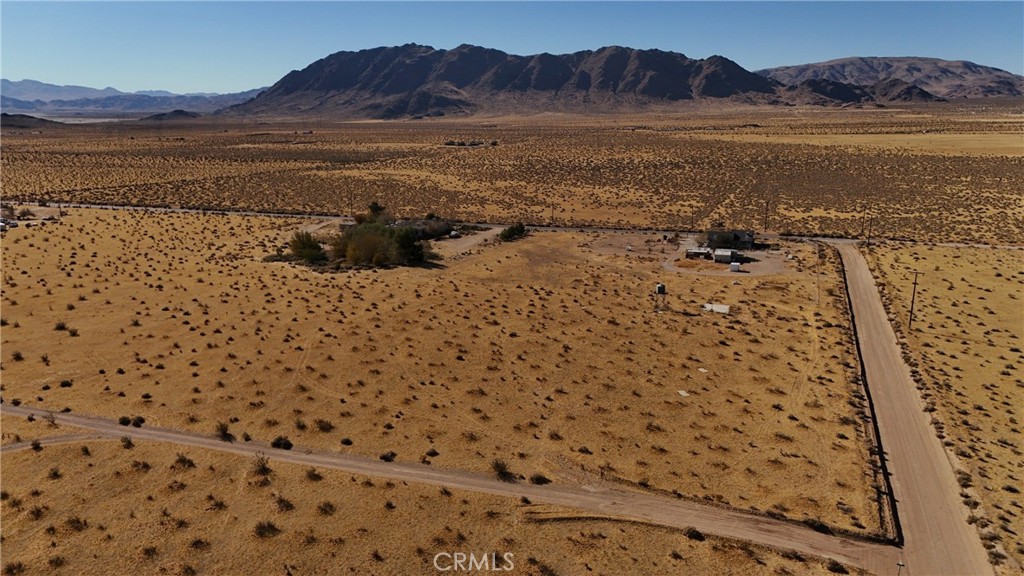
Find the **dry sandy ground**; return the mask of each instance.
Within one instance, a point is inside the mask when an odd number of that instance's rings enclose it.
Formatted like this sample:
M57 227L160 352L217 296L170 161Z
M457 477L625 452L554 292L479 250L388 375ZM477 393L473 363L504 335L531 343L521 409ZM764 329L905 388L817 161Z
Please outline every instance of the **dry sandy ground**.
M785 275L737 280L666 273L659 258L595 251L602 234L539 233L519 242L491 246L437 268L347 272L330 275L261 259L306 222L302 220L84 210L73 210L59 225L8 231L3 242L3 390L5 400L114 417L143 415L149 423L212 434L221 422L239 439L289 437L296 445L345 450L374 457L395 451L398 460L428 461L437 466L486 471L498 457L525 479L537 473L565 482L591 475L797 519L816 518L838 529L875 534L881 530L852 348L835 254L822 250L821 277L812 275L819 252L809 243L786 246L796 257ZM658 280L669 286L668 311L655 313L650 293ZM699 311L705 301L733 305L729 317Z
M677 531L583 516L569 510L492 496L399 483L336 472L271 463L268 477L255 472L255 460L194 449L180 451L160 444L136 443L128 450L117 441L86 441L3 454L4 483L2 495L4 567L22 566L27 574L163 573L168 574L339 574L438 574L433 565L435 554L461 551L501 558L506 552L513 567L507 574L751 574L829 574L822 562L711 537L698 542ZM256 536L256 527L269 522L277 533ZM439 558L440 566L451 565L448 557Z
M508 118L316 125L312 134L299 134L310 125L169 125L156 128L120 124L65 128L40 134L5 133L2 159L5 199L64 201L350 213L376 199L402 217L421 217L429 212L466 221L615 225L620 227L705 228L719 222L735 227L762 229L766 204L769 230L804 234L862 236L870 229L878 237L1005 243L1024 243L1024 207L1017 201L1024 168L1021 103L835 111L811 107L716 110L695 109L689 115ZM498 141L498 146L466 147L444 146L448 139Z
M1024 501L1019 492L1024 489L1024 459L1020 421L1024 398L1024 379L1020 376L1024 329L1024 254L1021 250L957 247L912 246L893 243L871 246L868 259L880 281L883 297L906 347L906 354L939 433L954 460L964 500L975 511L972 519L995 558L1004 553L1012 557L1009 565L1024 563ZM914 269L920 271L912 330L906 331Z

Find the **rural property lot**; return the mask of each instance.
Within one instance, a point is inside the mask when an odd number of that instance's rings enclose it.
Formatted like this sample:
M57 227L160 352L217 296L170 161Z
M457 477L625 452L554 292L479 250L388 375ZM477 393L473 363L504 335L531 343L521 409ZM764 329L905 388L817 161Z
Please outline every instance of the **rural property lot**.
M502 244L436 269L404 269L326 274L260 259L285 239L292 220L75 209L58 224L8 231L4 247L4 275L4 393L9 400L112 417L143 415L149 423L212 434L221 422L235 435L268 441L283 434L298 445L343 450L375 457L393 452L398 461L428 461L437 466L489 471L494 458L506 459L514 473L563 480L593 474L652 489L829 525L861 534L882 534L872 464L835 254L808 244L788 244L795 256L787 274L740 281L725 277L666 276L657 257L595 252L590 247L602 234L540 233L519 242ZM669 285L671 312L655 313L649 293L659 279ZM735 309L728 317L700 311L704 302L730 303Z
M780 240L744 275L688 260L660 233L583 231L581 225L683 229L721 224L780 232L1011 244L1024 240L1024 208L1018 200L1024 157L1012 147L1020 128L1018 104L871 110L704 110L687 117L510 118L305 126L285 125L116 125L4 132L4 199L327 213L332 219L70 208L57 222L5 231L2 246L2 393L6 404L60 410L231 439L240 447L287 439L302 448L494 479L496 471L524 488L611 486L635 493L744 511L768 523L768 516L862 538L894 537L837 251L824 243ZM7 414L3 415L4 547L38 572L145 564L170 573L235 571L245 557L295 572L408 573L408 565L429 571L433 555L451 546L516 552L523 573L824 572L824 562L715 538L611 520L567 507L279 462L267 481L248 457L142 440L130 448L71 427ZM885 243L867 253L892 315L907 307L906 264L923 271L914 330L901 339L925 400L958 470L961 495L993 561L1021 559L1019 416L1020 253ZM501 244L496 229L437 245L444 259L431 267L327 272L265 260L300 230L333 235L339 215L362 210L375 199L401 217L425 215L499 223L521 220L566 226ZM875 558L850 563L874 568L896 549L887 546ZM705 303L728 304L727 316L702 310ZM669 290L663 304L651 297L659 281ZM449 146L450 140L481 140L481 146Z

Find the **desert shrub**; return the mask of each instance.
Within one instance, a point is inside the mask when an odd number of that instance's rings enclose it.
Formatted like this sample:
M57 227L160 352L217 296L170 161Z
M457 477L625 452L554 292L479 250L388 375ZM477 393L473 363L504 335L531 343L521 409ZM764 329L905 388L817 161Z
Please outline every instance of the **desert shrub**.
M336 510L335 506L332 502L328 501L324 501L318 505L317 509L320 514L325 516L329 516L334 514Z
M803 563L806 562L806 558L800 553L796 551L790 550L785 550L781 552L781 556L787 559Z
M4 565L3 572L4 576L12 576L21 574L25 573L26 568L23 563L19 561L20 562L9 562Z
M306 478L311 481L316 482L321 481L324 477L314 468L310 468L306 470Z
M496 459L491 462L491 467L499 480L506 482L516 482L516 475L510 471L507 463L500 459Z
M684 534L688 539L696 541L704 541L705 539L704 534L695 528L689 527L684 530Z
M122 416L118 418L118 423L123 426L129 426L131 422L131 418L127 416Z
M849 573L845 566L835 560L830 559L826 566L829 571L833 573L840 574L847 574Z
M527 231L525 225L520 222L514 224L503 230L499 234L499 238L503 241L511 241L526 235Z
M269 460L263 453L257 453L254 460L253 471L256 474L264 477L269 476L272 470L269 466Z
M804 519L803 523L814 530L821 533L828 535L833 535L833 532L830 527L820 520L815 518Z
M181 469L191 469L196 467L196 466L193 460L189 458L184 454L179 452L173 465L172 464L172 468Z
M267 521L256 523L254 530L255 535L260 538L266 538L278 535L281 531L273 522Z
M533 474L530 478L530 483L537 485L543 485L547 484L551 482L551 480L542 474Z
M296 231L292 239L289 244L289 248L293 256L307 263L312 264L323 262L327 260L327 255L318 241L313 237L311 233L303 231Z
M282 495L278 495L275 500L276 504L278 508L278 511L283 512L292 511L295 507L293 503Z
M216 426L216 434L217 438L225 442L233 442L235 439L234 435L229 431L229 425L224 422L218 422Z
M130 425L134 427L138 428L142 426L145 422L144 417L140 416L136 416L131 419Z
M285 436L277 436L271 443L271 447L278 449L289 450L293 447L293 443Z
M25 360L23 355L20 351L16 351L12 353L12 360L19 362Z

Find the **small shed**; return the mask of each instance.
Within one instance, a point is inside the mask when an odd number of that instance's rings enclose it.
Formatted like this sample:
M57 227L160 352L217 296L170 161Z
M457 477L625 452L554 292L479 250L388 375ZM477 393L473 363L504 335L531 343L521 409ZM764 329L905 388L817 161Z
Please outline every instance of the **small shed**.
M741 271L740 266L741 268L741 264L738 262L733 262L731 263L730 264L730 272L739 272Z
M731 249L720 248L714 250L714 261L721 263L731 263L735 255L736 251Z
M686 250L685 255L686 259L697 259L701 258L708 259L712 259L713 254L713 250L709 248L705 247L698 247L696 248L690 248Z

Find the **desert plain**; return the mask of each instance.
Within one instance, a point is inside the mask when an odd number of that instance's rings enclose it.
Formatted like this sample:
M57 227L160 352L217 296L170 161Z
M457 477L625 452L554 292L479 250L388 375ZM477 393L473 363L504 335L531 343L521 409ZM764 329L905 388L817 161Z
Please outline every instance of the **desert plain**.
M997 569L1012 573L1024 558L1020 537L1019 367L1021 243L1024 236L1022 106L999 102L863 109L701 109L686 114L596 118L555 115L338 124L140 123L2 130L3 200L34 212L32 224L3 232L2 389L4 404L78 413L263 445L284 437L298 450L329 451L500 478L525 485L604 485L734 509L869 541L896 537L838 255L833 245L803 236L875 240L866 252L894 319L907 301L904 262L924 271L915 326L902 340L927 409L963 477L964 501ZM435 573L434 554L455 549L515 552L515 573L817 573L859 569L780 549L505 497L268 461L273 472L261 475L253 458L153 441L95 437L87 430L4 413L2 417L3 563L13 573L91 573L112 567L149 573L240 573L259 565L271 573ZM373 201L404 219L432 213L461 222L545 225L515 242L498 242L492 230L433 244L441 258L428 266L334 271L266 260L303 229L327 242L341 220ZM745 274L682 258L682 250L712 225L756 229L766 245ZM703 310L706 302L730 305L726 315ZM668 289L663 302L651 294L657 282ZM117 209L141 205L182 211Z

